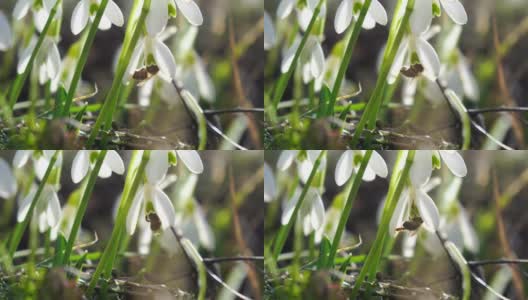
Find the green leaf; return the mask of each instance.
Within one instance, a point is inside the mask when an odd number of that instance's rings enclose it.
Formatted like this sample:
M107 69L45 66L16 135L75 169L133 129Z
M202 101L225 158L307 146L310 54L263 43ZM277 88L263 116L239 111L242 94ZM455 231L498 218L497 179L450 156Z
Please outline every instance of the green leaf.
M321 242L320 247L319 256L317 262L317 269L319 269L323 268L327 265L326 263L330 253L331 248L331 244L330 240L326 237L324 236Z
M66 100L67 100L67 92L63 86L61 85L60 85L57 91L55 99L55 108L53 113L54 117L55 118L59 116L60 116L61 113Z
M319 109L317 115L319 117L328 116L330 113L331 107L330 109L329 104L331 100L331 92L327 85L325 84L324 84L321 90L320 94Z
M66 241L65 237L61 234L59 234L55 243L55 256L53 260L53 266L56 266L61 265L63 260L66 247Z

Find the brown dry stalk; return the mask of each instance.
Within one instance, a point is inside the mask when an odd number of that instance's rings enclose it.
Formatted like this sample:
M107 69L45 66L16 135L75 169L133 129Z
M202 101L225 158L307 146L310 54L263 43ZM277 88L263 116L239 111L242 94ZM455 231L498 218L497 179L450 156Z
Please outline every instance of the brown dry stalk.
M502 96L501 98L504 104L510 107L515 107L517 106L507 86L503 67L502 63L502 59L500 51L501 46L498 34L496 19L494 16L493 21L493 40L495 51L495 58L497 69L497 79L499 86L500 92ZM521 122L516 118L512 118L512 125L515 137L520 148L524 148L525 143L523 126Z
M500 203L500 194L498 184L497 175L495 170L493 170L493 195L495 207L495 211L497 223L497 233L499 237L500 243L503 249L505 256L510 259L517 259L517 257L511 248L507 236L502 215L502 211ZM513 282L514 286L518 299L525 299L524 292L523 281L517 265L510 265L512 272Z
M243 254L249 256L253 256L253 253L247 245L242 232L235 199L237 198L234 184L233 171L231 167L229 170L229 184L231 208L233 216L233 229L235 233L235 238L237 242L239 248ZM244 261L247 265L248 269L248 276L249 280L254 292L254 299L260 300L262 292L261 291L257 272L254 265L249 261Z
M231 53L231 63L233 70L233 75L234 87L237 95L237 99L241 107L246 108L253 108L253 106L246 96L242 84L238 64L236 50L236 43L234 33L234 27L233 22L231 18L229 18L229 42ZM254 116L247 115L248 125L249 132L255 148L260 149L261 145L259 130Z

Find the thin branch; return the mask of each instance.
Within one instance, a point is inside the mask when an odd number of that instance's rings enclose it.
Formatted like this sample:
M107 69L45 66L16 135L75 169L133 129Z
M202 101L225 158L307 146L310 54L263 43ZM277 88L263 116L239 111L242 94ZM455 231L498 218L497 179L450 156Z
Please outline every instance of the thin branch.
M477 109L467 109L468 114L473 115L475 115L487 113L508 112L512 112L519 113L528 112L528 107L507 107L502 106L498 107L485 108Z
M215 115L223 114L238 113L262 113L264 112L264 108L252 108L239 107L235 108L222 109L214 110L205 110L203 111L204 115L208 116Z
M478 261L468 261L468 265L473 266L495 265L498 264L528 264L528 259L513 259L501 258L499 259L482 260Z
M214 264L227 262L238 261L264 261L264 257L262 256L236 256L234 257L228 257L208 258L203 258L204 263Z

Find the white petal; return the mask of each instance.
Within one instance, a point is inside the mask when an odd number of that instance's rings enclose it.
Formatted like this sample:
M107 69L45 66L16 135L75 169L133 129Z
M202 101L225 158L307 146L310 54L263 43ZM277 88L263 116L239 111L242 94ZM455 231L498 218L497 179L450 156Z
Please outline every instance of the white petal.
M460 230L462 234L465 247L470 251L474 253L478 252L479 246L479 238L470 222L465 210L462 207L458 218L459 222Z
M6 17L2 11L0 11L0 50L6 50L12 46L13 40L12 32L10 27L9 22Z
M440 2L443 8L451 19L457 24L462 25L466 24L468 21L468 17L464 7L460 1L458 0L440 0Z
M278 159L277 163L277 167L280 171L284 171L290 167L292 163L298 152L298 150L285 150L283 151L282 151Z
M276 194L276 186L274 177L273 172L266 162L265 164L264 162L264 200L265 202L269 202L273 200Z
M410 18L410 23L411 29L414 34L420 34L424 32L428 29L431 24L433 16L432 13L433 8L432 7L432 0L418 0L420 1L415 1L414 10Z
M143 202L144 196L144 187L140 187L137 191L132 204L128 213L126 221L126 226L127 232L129 235L133 235L135 231L137 224L139 216Z
M397 203L389 224L389 232L393 237L398 233L396 229L403 224L404 220L408 217L409 207L410 202L409 199L409 194L406 189L400 196ZM383 211L383 207L381 210Z
M375 28L376 24L376 20L369 14L367 13L365 16L362 26L363 29L369 30ZM359 14L355 15L356 20L359 16Z
M373 151L370 159L368 163L368 167L372 169L379 177L386 178L388 175L388 169L386 164L383 158L380 154L375 151Z
M57 195L55 191L51 190L51 187L50 190L45 193L48 198L49 196L48 203L48 204L46 212L48 224L51 227L55 227L60 222L62 215L61 207L58 196Z
M203 173L204 169L203 163L197 151L191 150L177 150L178 157L182 160L184 164L191 173L195 174L199 174Z
M435 50L429 42L422 38L416 38L416 48L417 54L420 60L420 61L424 68L424 75L428 77L432 81L436 80L440 72L440 67L441 67L439 58Z
M108 166L109 165L103 164L100 169L99 172L98 176L101 178L107 178L111 177L112 173L112 169Z
M76 155L72 163L71 173L72 181L75 183L79 183L86 175L88 171L90 166L90 162L89 158L90 154L90 151L86 150L80 150Z
M169 159L167 150L159 150L151 152L149 161L146 166L146 176L149 182L153 184L160 182L165 176L168 170L169 166Z
M184 16L189 22L190 23L195 26L199 26L203 24L203 17L200 9L198 5L192 0L175 0L177 6Z
M338 161L336 165L335 174L335 180L337 185L340 186L344 185L348 180L351 176L353 171L354 156L354 152L350 150L346 150L341 156Z
M142 54L143 54L144 46L144 39L142 39L138 44L134 50L127 68L127 73L130 77L133 75L137 68ZM124 83L125 83L131 78L124 77L123 79Z
M32 38L28 46L21 51L18 64L17 67L17 73L20 74L24 73L26 69L30 59L33 51L35 48L37 41L35 38Z
M149 35L154 36L159 33L163 31L169 19L168 12L168 0L158 0L151 3L150 11L146 19L146 25L147 31Z
M198 84L198 88L203 99L209 102L213 102L216 96L216 92L215 87L213 81L207 72L205 65L200 57L195 57L196 61L195 65L194 70L196 76L196 80Z
M429 179L431 175L433 169L432 162L432 152L428 150L420 150L416 152L413 163L410 170L410 176L411 182L415 187L419 187L426 183Z
M206 249L210 250L210 251L214 250L215 246L215 239L214 234L201 208L197 206L193 215L193 219L199 236L200 244Z
M442 159L452 173L456 176L461 177L465 177L467 174L467 168L463 158L457 151L441 150L439 152Z
M323 74L325 66L325 59L324 52L320 43L316 42L312 50L312 53L310 61L311 71L312 75L314 78L318 78L321 74Z
M29 211L32 202L37 190L36 186L32 186L29 192L23 199L20 204L17 214L17 222L23 222L27 215Z
M124 24L124 17L119 7L114 1L110 0L108 3L104 13L104 16L110 20L113 24L121 28Z
M13 164L15 168L20 168L24 166L27 162L34 151L32 150L20 150L16 151L13 161Z
M417 199L416 204L421 217L424 223L424 227L428 230L432 232L436 231L439 227L440 219L438 210L433 200L425 192L420 189L416 189L416 195Z
M334 27L336 31L336 33L340 34L344 32L350 25L352 20L353 14L353 1L351 0L343 0L340 4L337 9L335 18L334 23Z
M158 39L154 39L154 55L156 62L159 67L160 71L171 78L171 79L175 77L176 65L174 57L169 48L162 42Z
M396 54L387 79L388 84L394 84L394 83L399 75L404 63L409 47L409 40L406 38L404 38L401 43Z
M374 170L367 166L364 172L362 179L363 181L370 182L376 179L376 174L374 171ZM357 170L359 169L359 165L356 169Z
M279 5L277 9L277 16L282 19L286 18L289 14L290 15L295 5L296 1L297 0L282 0Z
M125 169L123 160L121 158L118 153L114 150L109 150L111 151L108 151L105 157L103 164L108 165L111 170L117 174L121 175L124 174Z
M82 0L78 2L78 3L75 7L72 14L71 21L71 29L73 34L76 35L80 33L86 26L88 21L89 15L89 9L90 4L89 1L83 0Z
M19 0L18 2L17 0L15 7L13 11L13 14L14 18L19 20L22 18L28 13L29 9L32 4L32 0Z
M272 19L271 18L267 12L265 10L264 15L264 49L267 50L273 47L273 46L276 42L276 34Z
M105 31L110 29L112 25L112 23L104 14L101 19L99 24L98 29ZM94 17L91 18L94 19Z
M457 66L460 77L463 87L464 93L467 97L469 99L474 101L478 100L480 96L480 92L477 80L476 79L470 69L470 67L465 57L460 54L459 58L459 62Z
M310 214L310 220L312 227L314 230L318 230L324 224L325 220L325 211L323 202L318 192L313 188L312 187L308 193L312 195L307 195L307 197L311 197L312 199Z
M306 159L297 164L297 171L299 176L302 183L306 184L309 178L314 166L312 162L310 160Z
M8 163L2 159L0 159L0 198L9 198L13 197L16 193L17 189L17 183L15 178Z
M281 72L284 73L288 72L288 71L292 64L297 50L300 45L301 40L300 38L296 38L293 43L286 51L283 55L283 58L281 64Z
M368 13L375 21L381 25L386 25L388 21L387 13L381 3L377 0L372 0L371 4L369 8Z
M283 209L281 217L281 223L282 225L286 225L290 220L293 214L294 209L297 203L302 192L301 188L296 188L295 192L291 198L285 201L283 201L282 209Z
M159 187L155 186L156 187L152 187L153 197L152 202L155 210L161 222L161 226L164 231L166 229L173 224L174 224L176 216L175 215L174 208L169 198Z

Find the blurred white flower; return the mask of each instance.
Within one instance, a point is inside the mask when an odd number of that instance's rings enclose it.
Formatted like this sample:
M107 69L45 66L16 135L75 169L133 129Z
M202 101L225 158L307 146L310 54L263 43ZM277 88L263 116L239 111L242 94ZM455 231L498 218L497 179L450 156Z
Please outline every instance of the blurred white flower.
M17 189L17 182L15 177L8 163L4 160L0 158L0 198L8 199L16 195Z
M12 47L13 43L13 34L8 20L4 13L0 10L0 51L4 51Z
M210 103L214 101L216 97L216 90L213 81L208 73L205 65L202 59L195 50L191 50L186 57L185 61L177 66L176 77L182 82L184 87L197 99L203 99Z
M267 202L271 202L276 196L277 190L275 180L272 169L271 169L267 163L264 163L264 201Z
M91 154L96 154L100 151L90 150L79 150L73 160L72 164L71 173L72 181L75 183L79 183L87 174L89 169L93 167L96 158ZM117 174L121 175L125 172L125 167L123 161L117 152L113 150L109 150L106 155L101 166L98 176L101 178L107 178L111 176L113 172Z
M337 33L340 34L344 32L350 25L353 18L357 20L365 0L343 0L337 9L334 21L334 27ZM387 14L384 8L378 0L372 0L362 25L363 29L371 29L375 27L377 23L384 26L387 24L388 20Z
M275 44L277 40L275 28L274 27L273 22L267 11L264 11L264 49L267 50L271 49Z
M174 15L177 7L190 24L195 26L199 26L203 24L203 17L199 6L192 0L155 0L157 1L152 1L149 13L146 19L146 26L148 34L154 36L162 31L168 23L169 17Z
M33 212L33 216L38 223L39 230L42 234L51 228L51 239L55 240L57 236L58 230L62 216L62 211L58 196L54 186L50 184L46 183L42 192L38 199ZM21 200L17 215L17 222L23 222L26 218L34 198L37 191L37 187L34 183L27 195Z
M302 69L303 80L306 84L312 80L316 80L324 75L325 65L325 57L323 49L317 37L310 35L302 51L298 62ZM301 39L298 35L291 46L284 52L281 67L281 73L287 73L290 67L293 62L295 55L301 43Z
M52 91L56 91L60 80L61 60L60 52L56 43L52 37L46 36L37 54L34 65L38 68L39 79L39 83L43 84L49 81L52 81ZM22 74L28 66L29 61L37 43L37 39L34 35L31 39L27 47L22 50L19 55L19 61L17 67L18 74Z
M277 167L279 171L284 171L290 167L295 160L297 167L297 171L300 178L303 183L306 183L312 171L315 162L321 151L322 150L307 150L305 157L300 155L300 150L283 150L280 155L277 162ZM323 157L318 169L319 172L324 170L326 167L326 157Z
M310 187L299 210L299 219L302 223L304 235L308 235L313 232L319 230L325 222L325 208L321 197L315 188ZM286 225L290 220L293 214L295 207L298 202L302 192L302 188L297 187L292 197L290 199L283 201L283 210L281 218L281 224Z
M361 151L347 150L341 155L336 165L335 174L336 185L341 186L347 182L354 172L356 172L359 168L366 151ZM373 181L378 176L384 178L388 176L388 168L382 156L375 151L373 151L362 178L365 181Z
M56 151L54 150L17 150L13 159L13 164L14 168L21 168L25 166L28 162L30 157L32 159L35 173L40 181L43 179L52 157ZM62 155L60 152L53 168L60 168L62 165Z
M30 9L33 13L33 19L36 27L39 32L41 32L45 26L51 10L55 4L56 0L44 0L40 1L28 0L18 0L15 5L13 12L14 19L20 20L26 16ZM55 18L58 19L61 17L62 13L61 6L59 6L59 10Z
M146 177L152 182L157 182L163 179L172 161L171 156L175 159L179 158L190 172L194 174L201 174L204 169L203 163L197 151L193 150L156 150L151 153L150 159L146 167Z
M463 5L459 0L420 0L415 2L415 6L410 18L410 25L413 33L420 34L426 31L430 26L432 21L433 15L441 15L441 7L445 10L447 14L456 24L463 25L467 23L468 17Z
M102 0L80 0L78 4L74 8L71 19L71 30L74 35L79 34L87 26L89 18L93 22L101 1ZM124 17L118 5L113 0L109 0L102 17L98 28L102 30L109 30L113 24L119 27L122 27L124 23Z
M442 160L445 163L452 174L458 177L465 177L467 174L467 168L463 158L456 150L420 150L416 151L415 158L410 170L410 178L413 185L417 187L422 186L428 182L434 168L440 168Z
M277 16L281 19L285 19L290 15L294 8L296 8L297 14L297 19L300 26L303 31L306 31L315 10L319 1L320 0L309 0L305 1L289 0L281 0L278 6L277 11ZM327 4L323 3L318 18L323 19L326 14L326 5Z

